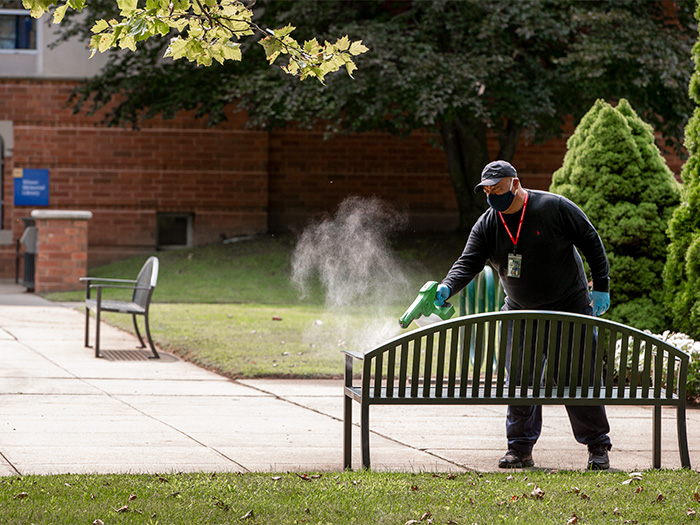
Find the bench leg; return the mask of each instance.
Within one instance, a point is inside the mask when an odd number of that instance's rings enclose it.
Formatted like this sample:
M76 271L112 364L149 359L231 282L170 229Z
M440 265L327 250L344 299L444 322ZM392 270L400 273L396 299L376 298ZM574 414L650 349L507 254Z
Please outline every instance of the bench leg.
M145 327L147 338L153 355L151 358L159 359L160 357L155 347L151 336L149 322L149 317L147 311L144 317L145 321Z
M661 468L661 406L657 405L653 407L653 434L652 439L653 457L652 468Z
M343 413L344 433L343 447L344 465L345 470L352 470L352 403L353 401L351 397L346 394L344 397L344 409Z
M361 420L360 424L361 428L361 438L362 460L362 464L365 469L370 469L370 448L369 437L370 439L369 430L369 410L370 406L366 403L361 403Z
M135 328L135 332L141 344L141 348L146 348L145 342L144 341L139 330L138 324L137 322L137 318L136 314L132 314L132 318L134 327Z
M691 468L688 446L686 423L686 409L684 400L681 400L681 402L678 406L677 411L677 426L678 442L681 464L683 468Z
M101 310L99 305L96 310L96 326L95 333L96 331L95 354L96 359L101 357L100 352L100 330L101 314ZM100 290L98 290L99 295Z
M85 311L85 342L84 346L89 347L89 330L90 314L90 310L86 306Z

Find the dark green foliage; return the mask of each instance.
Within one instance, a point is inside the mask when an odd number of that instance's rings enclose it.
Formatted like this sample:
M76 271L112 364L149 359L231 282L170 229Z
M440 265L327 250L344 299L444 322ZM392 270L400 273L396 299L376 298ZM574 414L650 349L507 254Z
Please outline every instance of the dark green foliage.
M583 118L568 143L568 149L562 168L555 172L550 190L565 196L580 206L597 229L606 249L610 264L611 309L607 315L610 319L657 332L665 330L666 312L663 303L662 275L667 253L667 224L679 200L679 186L655 143L652 127L641 120L626 100L622 99L616 108L600 99Z
M680 205L673 215L669 225L670 244L668 258L664 271L665 297L666 303L672 318L672 329L689 335L695 339L700 339L700 158L700 108L696 107L694 113L685 130L685 145L690 157L683 167L682 174L683 186ZM700 105L700 41L693 49L693 58L695 62L695 68L690 85L690 96L696 105ZM696 12L696 18L700 18L700 4Z

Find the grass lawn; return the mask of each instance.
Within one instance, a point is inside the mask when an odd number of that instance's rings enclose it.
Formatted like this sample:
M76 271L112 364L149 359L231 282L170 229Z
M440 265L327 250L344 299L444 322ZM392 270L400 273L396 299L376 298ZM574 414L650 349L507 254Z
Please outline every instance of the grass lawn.
M698 521L700 480L696 472L659 470L639 473L521 472L514 473L449 475L355 472L317 474L307 473L112 475L68 475L4 478L0 483L0 517L5 524L43 523L58 524L95 523L192 524L196 523L305 524L509 524L689 524Z
M396 239L388 249L396 266L405 276L408 284L385 297L381 304L371 301L346 307L326 307L323 286L314 282L305 298L291 280L291 259L295 244L294 236L260 236L238 242L156 253L160 260L159 278L152 305L151 324L153 338L160 347L230 377L336 377L342 373L342 348L364 350L400 333L398 318L410 304L424 282L441 279L463 248L463 236L456 235L426 235ZM89 274L106 277L135 278L147 255L96 268ZM132 332L130 316L105 314L104 320ZM84 292L46 294L47 298L59 301L83 301Z

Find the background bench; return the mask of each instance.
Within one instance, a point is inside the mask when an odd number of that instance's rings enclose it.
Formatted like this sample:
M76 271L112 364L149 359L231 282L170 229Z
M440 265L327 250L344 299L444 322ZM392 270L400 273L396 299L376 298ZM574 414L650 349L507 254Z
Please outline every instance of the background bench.
M102 312L111 312L128 314L132 315L135 331L143 349L146 346L139 330L136 316L142 316L149 345L154 358L160 358L152 340L149 323L149 309L153 293L156 286L159 268L159 261L157 257L149 257L144 264L135 280L88 277L83 277L79 280L86 283L85 313L85 346L89 347L89 338L90 310L94 311L96 315L96 328L95 357L100 357L100 324ZM105 299L102 292L106 289L118 289L131 291L131 301ZM92 291L96 292L93 299Z
M482 313L441 322L402 335L362 355L351 351L345 351L344 396L344 467L352 468L352 402L359 402L362 466L370 468L370 406L375 405L532 405L544 404L571 405L653 405L653 468L659 468L661 463L661 407L666 406L676 407L678 443L682 467L690 468L686 426L686 385L689 355L651 335L615 322L584 315L542 311L510 311ZM510 325L513 348L523 345L522 360L513 359L507 369L505 355ZM560 359L569 347L571 359ZM358 384L354 364L360 362ZM597 344L594 348L594 333L597 333Z

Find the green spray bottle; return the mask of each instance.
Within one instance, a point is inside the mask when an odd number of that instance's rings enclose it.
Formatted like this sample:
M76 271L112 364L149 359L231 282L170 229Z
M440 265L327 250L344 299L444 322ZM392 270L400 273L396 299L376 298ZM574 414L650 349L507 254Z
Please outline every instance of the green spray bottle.
M445 303L442 307L438 307L434 303L438 286L437 281L427 281L420 290L418 295L411 305L399 319L399 323L402 328L407 328L413 320L416 320L422 316L428 317L434 314L444 321L454 316L455 307L449 303Z

